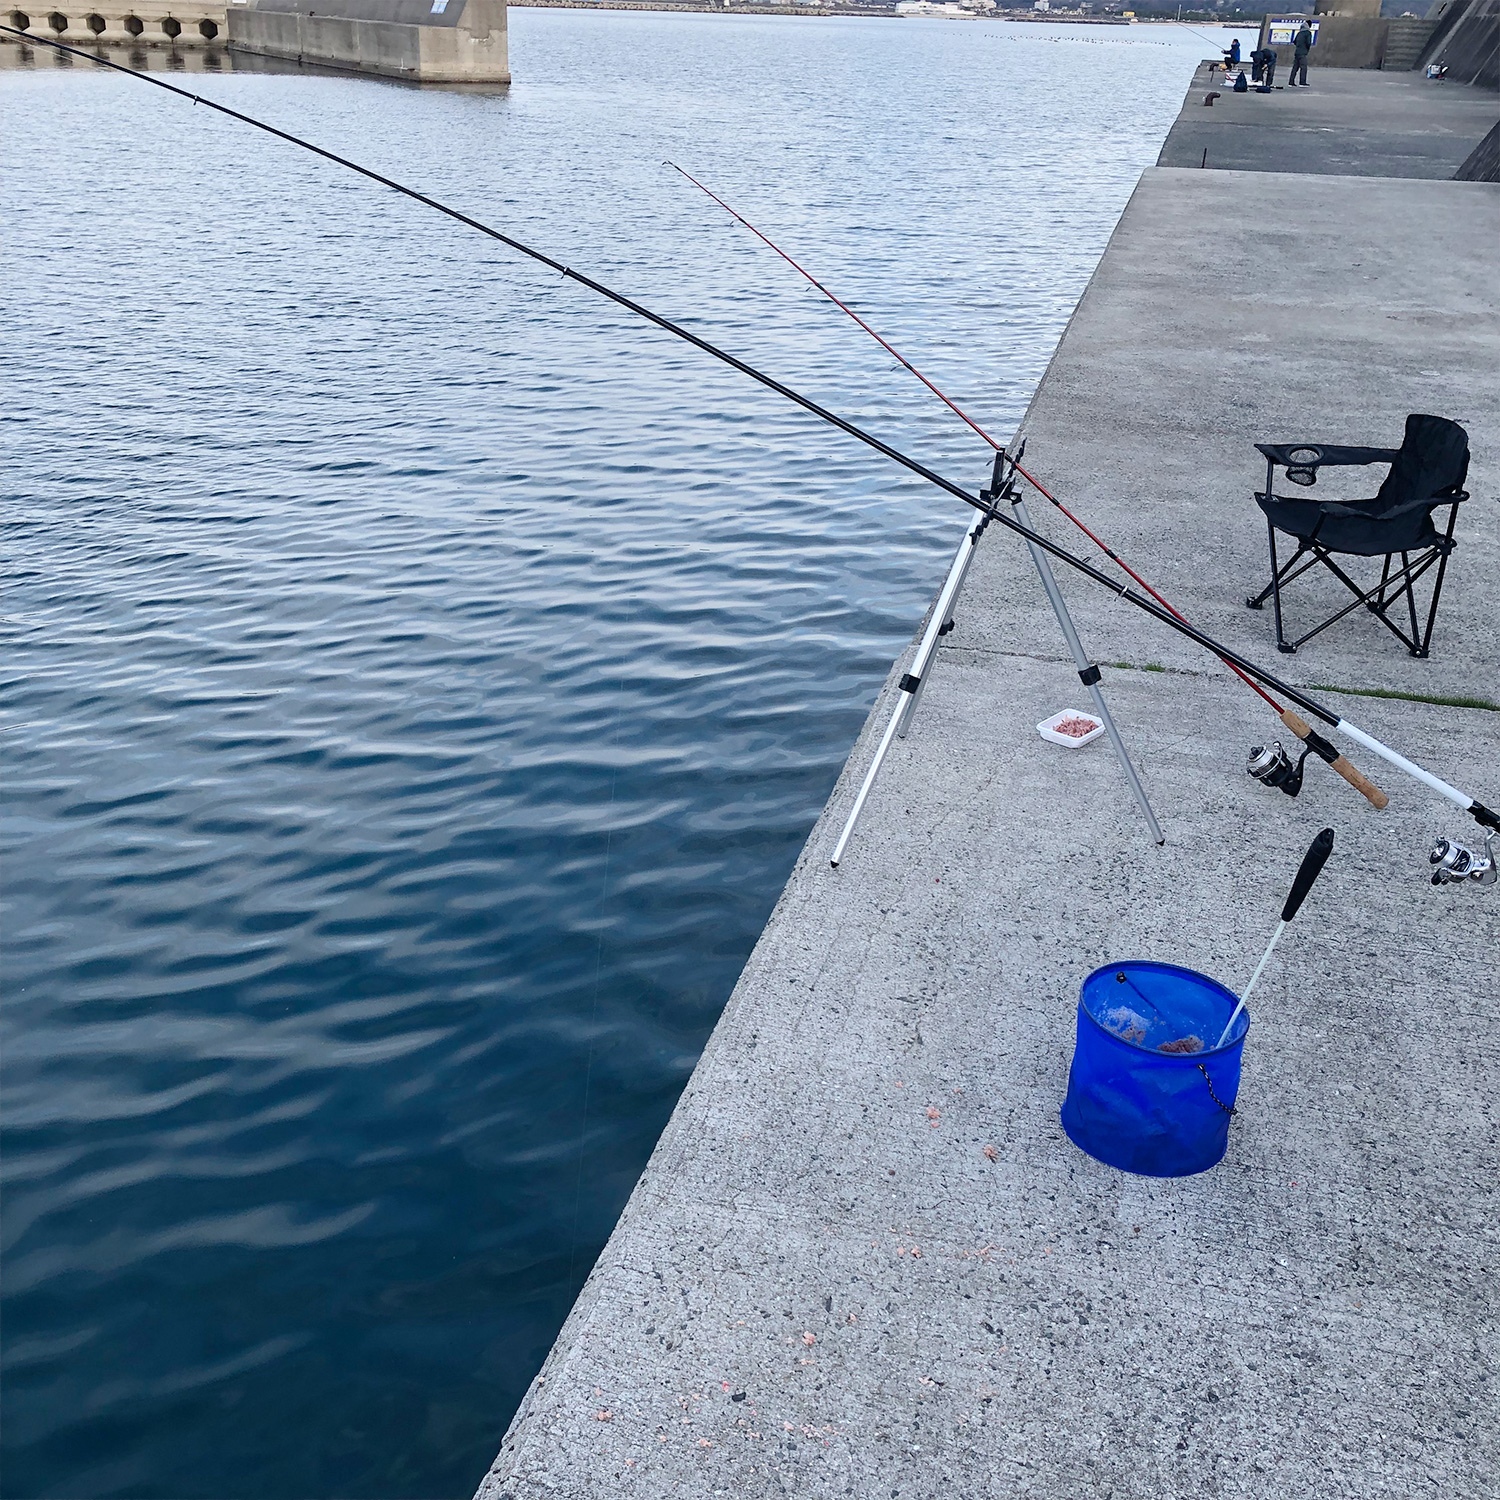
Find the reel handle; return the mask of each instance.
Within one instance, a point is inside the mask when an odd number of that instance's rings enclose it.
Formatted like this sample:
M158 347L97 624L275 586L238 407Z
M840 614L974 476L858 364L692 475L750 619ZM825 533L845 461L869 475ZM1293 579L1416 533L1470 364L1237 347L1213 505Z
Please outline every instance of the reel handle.
M1357 790L1362 793L1377 810L1383 810L1388 804L1390 798L1340 753L1327 761L1332 769ZM1290 710L1283 710L1279 716L1288 730L1305 743L1312 743L1313 732L1307 722Z
M1296 915L1331 854L1334 842L1334 830L1325 827L1313 840L1299 867L1281 914L1282 923L1289 923Z

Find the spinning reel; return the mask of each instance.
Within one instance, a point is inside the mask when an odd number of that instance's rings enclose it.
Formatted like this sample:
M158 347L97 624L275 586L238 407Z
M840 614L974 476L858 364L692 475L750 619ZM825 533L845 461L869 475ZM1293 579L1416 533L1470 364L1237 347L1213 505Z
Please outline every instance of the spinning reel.
M1271 747L1257 745L1251 748L1246 766L1247 774L1269 786L1276 787L1289 796L1296 797L1302 788L1304 763L1313 749L1309 746L1294 763L1279 741Z
M1430 852L1429 861L1434 868L1430 882L1435 886L1472 880L1482 885L1494 885L1500 878L1500 870L1495 853L1493 833L1486 833L1484 854L1480 854L1454 840L1439 836Z

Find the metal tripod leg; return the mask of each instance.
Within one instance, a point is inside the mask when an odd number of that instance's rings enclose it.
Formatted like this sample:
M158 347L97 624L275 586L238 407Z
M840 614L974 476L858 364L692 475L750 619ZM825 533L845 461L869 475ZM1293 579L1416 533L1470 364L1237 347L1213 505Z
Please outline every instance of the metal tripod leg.
M954 610L986 523L985 517L980 517L967 530L956 551L944 586L935 605L933 618L930 622L909 675L917 680L916 689L902 701L897 732L899 737L906 738L930 676L930 670L942 637L952 628Z
M850 813L830 860L834 867L838 866L848 841L895 737L905 736L940 642L971 563L979 540L990 518L981 515L969 526L955 553L947 576L938 596L909 672L904 674L899 685L897 703L861 785Z
M1099 687L1099 668L1089 661L1053 575L1047 555L1028 538L1027 545L1053 609L1074 659L1081 679L1091 694L1096 712L1104 724L1118 760L1146 820L1156 845L1164 844L1165 839ZM1009 496L1014 509L1025 527L1034 530L1033 524L1018 490L1013 488Z

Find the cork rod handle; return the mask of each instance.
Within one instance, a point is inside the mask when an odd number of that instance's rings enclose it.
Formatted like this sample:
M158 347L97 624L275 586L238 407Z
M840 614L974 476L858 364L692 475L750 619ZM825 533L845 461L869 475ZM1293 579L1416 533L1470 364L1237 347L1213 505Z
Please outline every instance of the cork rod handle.
M1382 810L1388 805L1389 797L1341 754L1329 762L1332 768L1352 786L1364 795L1377 810ZM1292 710L1284 710L1280 716L1284 724L1298 739L1306 741L1312 733L1310 726Z

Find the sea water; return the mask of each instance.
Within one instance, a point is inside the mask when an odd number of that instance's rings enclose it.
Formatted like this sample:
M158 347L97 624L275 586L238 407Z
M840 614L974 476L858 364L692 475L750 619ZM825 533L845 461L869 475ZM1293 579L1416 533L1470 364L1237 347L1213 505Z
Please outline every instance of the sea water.
M4 47L7 555L5 638L5 1471L10 1497L461 1497L472 1491L617 1216L848 752L883 675L920 620L967 519L954 502L696 352L496 244L286 145L128 79ZM791 270L665 165L681 163L784 244L999 436L1012 430L1142 168L1151 164L1209 39L1187 30L512 9L510 89L436 89L193 57L192 88L394 175L633 295L977 489L989 471L987 449Z

